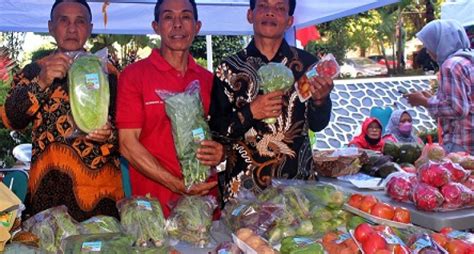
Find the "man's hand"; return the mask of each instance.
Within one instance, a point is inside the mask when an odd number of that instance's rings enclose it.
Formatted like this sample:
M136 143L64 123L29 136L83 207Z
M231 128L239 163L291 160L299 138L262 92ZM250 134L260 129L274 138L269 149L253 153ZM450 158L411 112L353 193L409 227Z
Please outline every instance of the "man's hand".
M57 53L46 57L37 62L40 65L41 71L38 78L38 84L43 90L50 86L53 82L55 78L63 78L66 76L71 64L72 64L72 59L64 53Z
M208 182L191 185L193 186L188 190L187 189L184 193L188 195L204 195L208 194L210 190L216 186L217 186L217 181L210 181L212 182ZM184 184L183 185L184 187Z
M223 145L217 142L210 140L205 140L200 143L201 146L198 148L197 153L197 158L203 165L212 166L216 166L220 164L223 160L224 158L224 149Z
M113 131L110 123L108 121L104 126L89 133L86 137L87 139L98 142L106 142L112 135Z
M334 86L333 80L331 78L325 77L315 77L309 80L309 81L311 85L310 90L312 94L312 98L314 102L316 105L320 105L324 103L327 97L328 97Z
M410 105L415 106L419 106L428 107L428 99L432 96L429 96L429 94L425 92L417 92L413 93L406 94L402 97L405 97Z
M277 117L281 114L283 101L282 97L284 93L281 91L276 91L263 95L258 95L255 100L250 103L250 109L254 119L258 120L270 118Z

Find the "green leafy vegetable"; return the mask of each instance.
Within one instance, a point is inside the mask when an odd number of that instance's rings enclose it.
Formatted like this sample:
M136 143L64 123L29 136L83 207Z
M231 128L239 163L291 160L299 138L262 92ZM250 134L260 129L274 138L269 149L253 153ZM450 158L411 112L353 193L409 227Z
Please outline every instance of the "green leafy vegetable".
M91 55L86 55L76 59L68 71L69 85L69 93L72 115L77 126L81 130L88 133L105 125L108 119L108 109L110 97L108 79L107 75L103 72L101 62L98 57Z
M65 239L62 244L62 249L64 254L89 253L103 253L126 254L131 253L133 242L132 237L117 233L107 233L105 234L95 234L79 235L71 236Z
M204 117L204 113L201 99L199 91L199 83L196 81L189 85L185 92L181 93L170 93L166 91L157 91L158 95L165 101L167 116L171 119L173 137L176 151L182 170L185 186L189 188L194 184L203 182L207 179L209 172L209 167L201 164L196 156L201 141L210 139L210 133L208 125Z
M282 63L277 63L271 62L266 65L264 65L258 69L258 76L260 84L260 88L266 93L290 88L294 83L294 79L292 71ZM276 122L276 118L269 118L264 120L265 122L271 124Z
M167 222L166 228L168 231L169 235L177 239L185 241L196 245L202 248L203 247L210 242L210 230L212 223L212 218L213 212L217 205L215 199L210 196L200 197L202 196L183 196L178 202Z
M164 244L166 236L166 232L164 229L165 225L165 221L159 201L153 198L145 197L135 197L121 200L117 205L120 213L121 222L124 232L133 237L136 246L143 247L156 246L158 247Z
M113 217L100 215L91 218L87 220L80 223L80 230L81 234L90 234L111 233L120 233L121 231L121 226L117 219Z

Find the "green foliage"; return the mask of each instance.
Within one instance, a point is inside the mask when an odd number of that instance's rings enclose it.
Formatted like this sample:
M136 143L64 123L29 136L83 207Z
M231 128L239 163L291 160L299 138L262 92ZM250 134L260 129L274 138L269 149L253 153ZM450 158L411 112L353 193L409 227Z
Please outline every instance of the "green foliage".
M202 67L207 69L207 60L204 58L195 58L196 63L200 65Z
M98 35L95 35L89 40L92 45L91 52L95 52L99 50L104 48L108 48L109 52L109 59L114 65L118 70L123 70L126 66L139 60L138 54L138 50L147 47L155 48L160 44L159 40L152 39L145 35L115 35L102 34Z
M214 68L226 57L234 54L239 51L245 46L243 40L242 36L212 36L213 56L213 66ZM190 49L193 57L207 59L206 36L197 36L194 41Z
M350 38L347 26L350 18L343 18L322 24L318 27L321 34L326 40L316 41L312 41L306 46L306 50L311 53L318 55L321 54L332 53L339 62L344 59L346 54L348 50L351 45Z
M31 62L34 62L51 54L54 50L55 49L41 48L31 53Z

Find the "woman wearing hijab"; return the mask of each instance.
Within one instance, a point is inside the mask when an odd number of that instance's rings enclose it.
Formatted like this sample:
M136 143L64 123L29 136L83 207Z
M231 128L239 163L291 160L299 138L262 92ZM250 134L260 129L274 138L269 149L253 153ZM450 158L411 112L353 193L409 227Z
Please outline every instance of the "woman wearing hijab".
M384 142L391 141L397 143L416 143L423 144L422 140L414 134L412 123L412 118L410 114L406 111L402 110L395 110L392 114L386 128L386 132L383 138Z
M427 49L428 53L440 66L439 81L439 88L435 95L432 95L427 92L418 92L405 95L409 103L413 106L421 106L426 107L430 114L439 120L441 126L443 145L447 152L455 152L464 151L474 156L474 50L470 49L470 45L468 37L463 27L457 22L453 20L436 20L427 24L417 35L418 39L422 42Z
M355 147L377 151L381 152L383 148L384 141L382 139L382 125L378 119L369 117L365 120L362 125L362 129L361 133L353 138L353 139L349 144L350 147Z

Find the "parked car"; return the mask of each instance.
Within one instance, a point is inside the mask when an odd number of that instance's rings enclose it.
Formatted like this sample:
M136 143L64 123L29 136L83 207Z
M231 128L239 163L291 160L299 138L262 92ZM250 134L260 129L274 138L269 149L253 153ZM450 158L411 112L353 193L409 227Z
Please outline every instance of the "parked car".
M386 66L386 61L383 55L371 55L373 56L368 56L369 59L373 60L379 64ZM392 68L396 68L397 66L397 59L394 59L392 55L387 55L388 63L389 67ZM411 69L413 65L413 61L408 59L405 61L405 65L407 69Z
M343 76L357 77L370 76L375 76L386 75L388 71L387 70L386 66L381 65L374 61L370 59L366 58L348 58L343 61L343 65L341 67L341 72Z

